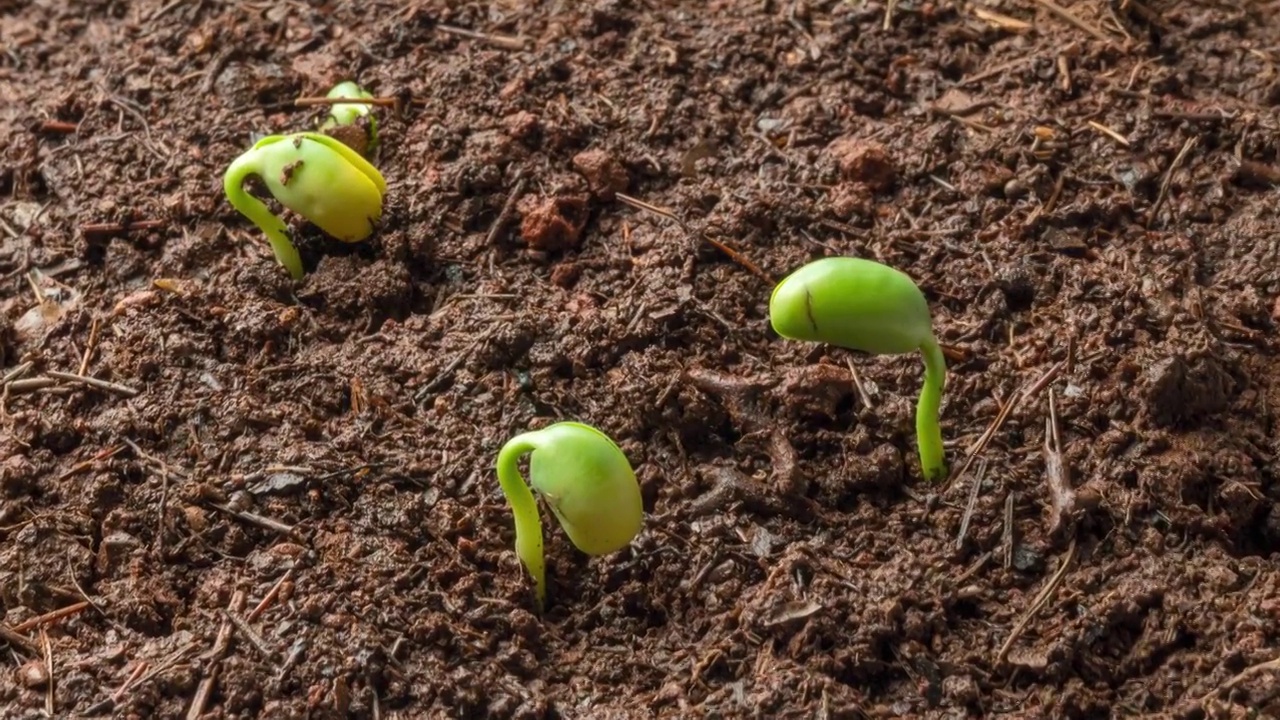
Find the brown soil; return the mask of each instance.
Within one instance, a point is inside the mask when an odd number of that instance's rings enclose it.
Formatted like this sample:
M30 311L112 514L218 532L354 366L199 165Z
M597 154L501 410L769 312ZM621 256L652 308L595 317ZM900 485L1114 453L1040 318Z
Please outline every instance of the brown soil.
M898 1L887 24L884 2L532 3L221 3L0 2L0 362L6 382L0 402L0 716L187 717L193 703L222 718L1052 717L1280 715L1280 644L1280 521L1275 408L1280 407L1275 318L1280 290L1280 3L1074 0L978 3ZM352 77L402 106L379 111L379 164L389 183L387 216L372 240L347 247L294 220L308 275L292 283L257 231L224 200L220 175L256 134L314 128L324 112L292 103ZM768 280L829 253L872 257L911 272L928 294L952 367L943 411L953 478L934 487L919 480L911 421L921 368L917 357L872 358L777 339L767 325ZM547 531L553 605L538 617L491 464L508 436L560 419L584 419L616 437L637 467L650 517L631 549L588 561L554 528ZM51 375L84 371L97 386ZM1045 442L1052 413L1061 449Z

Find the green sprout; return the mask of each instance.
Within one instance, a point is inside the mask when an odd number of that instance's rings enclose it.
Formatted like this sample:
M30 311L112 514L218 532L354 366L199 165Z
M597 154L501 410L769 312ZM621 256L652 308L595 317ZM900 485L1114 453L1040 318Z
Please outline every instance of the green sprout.
M942 479L947 473L939 419L940 404L946 377L945 358L933 333L931 316L926 299L916 283L905 273L877 262L853 257L834 257L817 260L799 268L776 285L771 296L769 309L772 328L783 338L825 343L877 355L905 354L920 351L924 357L925 375L916 413L917 440L923 475L930 480Z
M522 433L510 439L499 452L496 467L499 482L514 514L516 553L535 581L538 610L544 609L547 593L542 531L536 500L521 476L518 466L519 458L528 453L530 484L545 499L571 541L580 551L593 556L607 555L626 547L639 532L643 521L643 509L640 489L629 461L614 441L596 428L576 422L559 422L540 430Z
M266 234L278 261L297 279L303 277L303 267L298 252L288 237L286 224L261 201L244 190L243 183L251 175L259 176L270 192L282 205L305 218L330 235L347 243L362 241L370 235L381 216L386 184L381 174L360 154L338 140L319 133L304 132L290 135L273 135L262 138L230 165L224 176L224 190L232 205L252 221Z
M371 104L357 103L336 103L330 106L330 114L318 129L322 132L336 137L363 154L371 153L377 142L377 126ZM352 81L346 81L335 86L325 97L331 99L373 99L373 95ZM367 127L361 127L362 123L367 123Z

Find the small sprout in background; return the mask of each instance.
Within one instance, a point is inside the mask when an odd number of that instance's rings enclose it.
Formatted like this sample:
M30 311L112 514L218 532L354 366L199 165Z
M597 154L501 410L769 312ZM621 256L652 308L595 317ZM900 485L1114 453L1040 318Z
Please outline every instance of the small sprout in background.
M781 336L790 339L825 343L877 355L902 354L921 351L925 366L924 384L919 398L916 419L917 439L923 474L928 480L940 480L947 472L939 420L939 412L946 376L945 358L933 334L931 316L926 299L916 283L905 273L877 262L852 257L834 257L817 260L798 269L778 283L771 296L769 309L772 328Z
M627 546L640 531L643 521L643 505L639 486L629 461L614 441L596 428L576 422L559 422L540 430L523 433L512 438L501 448L496 465L498 479L512 509L515 526L517 555L535 581L539 612L544 608L547 596L542 530L536 500L520 474L518 464L520 457L529 453L529 484L545 499L573 544L586 554L596 556L610 554Z
M367 158L377 146L377 127L371 104L353 103L336 103L331 105L329 115L319 128L320 132L335 138L341 141ZM354 82L346 81L335 86L325 97L331 99L372 99L374 96Z
M361 155L336 139L318 133L305 132L289 135L273 135L262 138L230 165L224 176L224 189L231 204L266 233L278 261L297 279L303 277L303 267L298 252L288 237L286 224L262 202L245 191L242 184L251 175L259 176L269 191L282 205L305 218L333 237L349 243L362 241L370 235L381 216L385 182L381 174Z

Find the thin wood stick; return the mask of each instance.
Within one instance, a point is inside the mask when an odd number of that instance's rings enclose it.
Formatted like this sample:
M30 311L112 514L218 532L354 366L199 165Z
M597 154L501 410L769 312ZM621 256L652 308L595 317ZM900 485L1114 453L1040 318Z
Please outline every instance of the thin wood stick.
M872 409L873 405L870 397L853 363L851 358L846 358L846 364L850 372L855 389L863 406L868 409Z
M965 461L958 472L948 481L948 485L962 477L969 469L977 456L983 452L999 429L1003 426L1010 414L1023 402L1040 391L1057 377L1065 365L1065 361L1059 361L1029 386L1015 393L1012 399L1002 407L999 413L976 443L969 450Z
M52 611L36 617L27 620L13 627L12 630L20 633L39 626L49 624L61 619L78 613L89 607L91 603L87 601L82 601L72 605Z
M34 367L34 361L26 361L11 370L0 379L0 383L7 384L21 377Z
M956 543L956 551L962 550L979 494L987 469L987 461L985 457L975 475L968 502L962 520Z
M1190 151L1197 141L1195 136L1187 139L1167 170L1161 184L1157 199L1152 208L1146 223L1149 228L1155 223L1168 195L1174 173L1182 164Z
M47 675L45 702L46 713L50 717L56 717L55 710L55 696L56 680L54 670L54 664L52 647L45 627L41 625L40 630L40 635Z
M714 247L734 261L770 285L776 284L776 280L770 276L749 259L726 244L711 238L702 233L698 233L698 237ZM616 193L615 198L637 209L653 213L666 218L674 222L687 234L693 234L687 224L671 211L651 204L621 193Z
M226 505L214 503L209 503L210 506L229 515L248 523L276 532L296 540L305 541L297 531L295 527L268 517L245 511L235 510Z
M10 392L16 395L57 386L60 384L55 379L47 377L30 378L10 381L5 384L5 390L6 394Z
M499 214L491 226L485 241L485 246L489 247L493 244L498 236L509 222L513 214L517 202L523 194L526 183L523 169L519 169L515 175L512 188L501 209Z
M49 377L65 381L83 384L127 397L135 397L141 392L133 388L88 376L50 370L45 373Z
M274 660L277 654L253 628L236 614L223 609L222 613L225 618L230 621L246 640L262 655L263 659L270 661Z
M1002 536L1002 565L1005 570L1009 570L1013 566L1014 546L1016 539L1014 521L1014 513L1016 492L1010 490L1006 497L1004 512L1004 526Z
M39 648L27 637L10 629L6 626L0 624L0 639L15 649L20 650L33 657L39 657L41 653Z
M85 376L93 353L97 343L100 324L100 321L96 316L92 321L89 338L77 374L80 376Z
M1076 506L1076 494L1073 488L1069 472L1062 455L1058 418L1054 394L1051 389L1048 394L1049 398L1049 415L1046 421L1046 432L1043 450L1044 454L1047 483L1049 489L1052 517L1049 529L1050 536L1057 536L1069 523Z
M1031 0L1055 15L1089 34L1100 41L1109 44L1112 40L1099 29L1089 24L1077 17L1068 10L1058 5L1050 0Z
M1118 143L1127 148L1131 145L1130 141L1123 135L1117 131L1107 126L1092 120L1086 122L1093 129L1113 139Z
M186 720L199 720L216 683L218 671L221 661L228 651L233 630L233 625L228 616L224 616L224 620L211 651L209 663L206 667L204 676L201 680L186 716ZM241 611L245 603L245 593L241 591L235 591L230 604L231 609L235 612Z
M522 37L478 32L464 28L445 24L436 24L435 29L446 33L477 40L481 40L499 48L513 50L524 50L527 41Z
M109 712L117 705L129 689L143 684L162 673L174 667L186 658L196 647L195 642L188 642L172 652L161 661L156 664L139 677L132 677L111 696L102 700L85 710L82 716L89 717ZM144 660L139 665L144 670L150 665L148 661ZM136 670L134 675L140 674Z
M150 665L147 660L142 660L125 681L110 698L112 706L119 703L125 692L140 678Z
M996 663L1003 662L1013 643L1019 638L1035 615L1048 601L1063 579L1074 557L1076 546L1076 539L1073 537L1057 571L1024 613L999 651L996 658Z
M121 223L114 222L85 224L80 226L80 231L85 234L116 234L134 230L159 229L167 226L169 222L162 220L138 220Z
M1218 687L1208 693L1200 699L1199 703L1202 705L1208 701L1210 697L1220 692L1231 689L1250 677L1268 671L1280 671L1280 656L1269 661L1262 662L1246 668Z
M59 134L75 134L78 130L78 123L69 122L57 120L44 120L37 128L37 132Z
M293 101L296 107L326 106L352 104L371 105L381 107L396 107L398 98L392 97L358 98L336 97L332 98L304 96L297 98Z
M895 8L896 8L897 0L887 0L885 13L884 15L882 29L888 32L892 27L892 19Z
M273 586L254 609L250 613L247 617L248 622L255 622L270 606L278 596L284 583L293 578L294 568L289 568L286 572Z

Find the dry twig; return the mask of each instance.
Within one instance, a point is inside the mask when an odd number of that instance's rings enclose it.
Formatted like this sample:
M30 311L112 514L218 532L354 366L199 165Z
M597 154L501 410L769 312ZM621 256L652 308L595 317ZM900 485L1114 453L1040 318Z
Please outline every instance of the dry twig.
M299 542L306 542L305 538L299 533L295 527L268 517L246 511L236 510L226 505L215 503L207 503L212 507L226 514L245 522L283 535Z
M873 405L870 397L850 357L846 357L846 365L850 371L852 380L860 401L865 409L873 409Z
M987 447L997 431L1001 428L1011 414L1020 404L1038 393L1056 378L1066 364L1063 360L1053 366L1033 383L1016 392L1011 400L1005 404L984 433L970 449L965 460L960 469L947 483L954 482L964 476L974 461Z
M211 652L209 661L186 716L186 720L198 720L203 713L206 705L216 683L218 670L221 661L229 649L233 626L229 617L224 615L224 621L220 629ZM245 603L245 593L241 591L235 591L230 604L230 609L233 613L242 611Z
M526 183L523 169L519 169L515 174L512 188L499 213L486 236L485 247L490 247L509 222L513 214L517 202L523 194Z
M58 371L49 370L45 373L49 378L82 384L130 398L137 396L141 392L125 385L102 380L93 377Z
M54 694L57 683L54 671L53 653L50 641L45 626L40 626L40 635L47 678L45 700L45 706L46 714L50 717L56 717L55 710L55 699Z
M978 6L975 6L970 9L976 17L1004 30L1014 32L1018 32L1028 30L1034 26L1031 23Z
M1002 535L1002 564L1004 569L1008 570L1012 567L1014 554L1014 544L1016 540L1014 522L1014 513L1016 493L1011 490L1006 497L1004 512L1004 525Z
M1058 17L1086 32L1098 40L1105 43L1110 43L1111 39L1098 28L1085 22L1066 9L1049 0L1031 0Z
M284 574L273 586L254 609L250 613L247 617L247 622L255 622L270 606L278 596L284 584L292 579L294 572L293 568L289 568Z
M1197 141L1196 136L1187 139L1167 170L1161 184L1157 198L1147 218L1146 226L1150 228L1155 223L1168 195L1174 173L1185 161L1186 157Z
M1007 639L998 652L996 659L997 664L1003 662L1013 644L1022 634L1033 618L1048 601L1063 579L1074 558L1076 543L1074 536L1057 571L1033 601L1014 628Z
M1046 432L1043 449L1044 453L1047 482L1049 488L1052 516L1049 528L1050 537L1057 537L1070 523L1076 507L1076 494L1073 488L1069 471L1062 456L1058 418L1054 393L1050 389L1049 396L1049 416L1046 420Z
M12 648L23 652L32 657L39 657L41 653L39 648L29 638L17 632L0 623L0 640L8 644Z
M698 237L703 241L711 245L731 259L770 285L776 284L776 280L766 273L751 260L724 243L709 237L702 233L697 233ZM687 234L694 235L689 226L673 212L667 209L659 207L621 193L616 193L615 197L626 204L640 210L650 212L671 220Z
M510 50L524 50L527 42L525 38L514 36L489 33L484 33L445 24L436 24L435 29L446 33L483 41L495 47Z
M87 601L82 601L66 607L51 611L13 626L12 630L20 633L40 626L47 625L80 612L89 607L91 603Z
M1126 148L1131 146L1130 141L1123 135L1117 131L1107 126L1090 119L1087 123L1091 128L1111 138Z
M136 220L136 221L96 223L80 225L81 234L112 235L124 233L133 230L159 229L168 226L167 220Z
M381 107L396 107L398 100L394 97L357 98L339 97L317 97L305 96L294 99L293 103L295 107L329 106L351 104L371 105Z
M956 542L956 551L963 550L965 540L976 505L982 483L983 483L987 468L987 460L985 457L975 475L969 498L961 523Z
M1215 694L1232 689L1249 678L1267 671L1280 671L1280 656L1269 661L1265 661L1246 668L1201 698L1198 704L1203 705Z
M224 609L222 613L225 618L230 621L241 634L260 654L266 661L275 661L277 654L253 628L236 614Z

